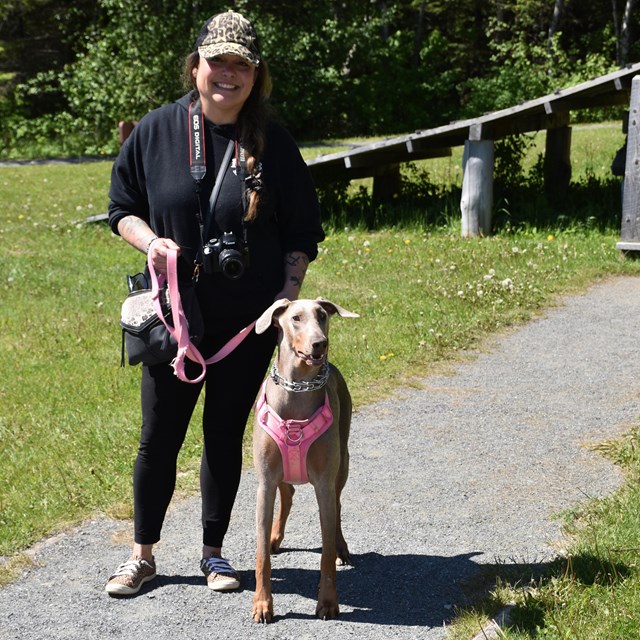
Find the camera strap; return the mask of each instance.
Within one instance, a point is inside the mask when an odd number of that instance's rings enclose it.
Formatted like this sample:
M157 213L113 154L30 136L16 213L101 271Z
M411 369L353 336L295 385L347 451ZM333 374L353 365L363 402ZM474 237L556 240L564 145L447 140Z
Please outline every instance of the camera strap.
M198 100L190 103L188 114L189 134L189 150L190 172L195 184L195 189L198 202L198 220L201 238L201 246L208 240L208 219L203 215L201 195L201 185L207 171L206 162L205 125L200 98ZM230 139L228 144L209 199L209 221L213 219L215 205L235 147L235 140ZM201 247L196 260L197 266L202 262Z
M195 102L191 102L189 108L189 138L190 170L191 174L198 187L206 175L205 127L200 98Z

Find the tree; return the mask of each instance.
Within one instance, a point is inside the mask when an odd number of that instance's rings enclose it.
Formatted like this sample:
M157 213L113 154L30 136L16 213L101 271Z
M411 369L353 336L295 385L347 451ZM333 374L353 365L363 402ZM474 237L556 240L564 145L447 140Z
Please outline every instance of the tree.
M618 63L621 67L627 64L631 38L631 32L630 25L632 12L637 0L626 0L620 33L619 56Z
M296 137L310 139L366 134L394 134L438 125L453 119L509 106L610 70L613 61L624 62L633 54L635 44L630 22L637 0L612 0L615 13L612 30L611 5L597 0L455 0L207 0L29 0L4 0L0 7L0 71L12 71L12 83L5 84L5 100L0 90L0 147L10 148L34 135L45 141L56 138L69 149L111 153L117 149L116 121L139 118L149 110L176 98L184 90L179 79L182 61L204 19L231 6L253 20L258 27L263 51L270 64L274 80L273 100L283 120ZM33 49L34 40L46 35L46 43Z
M93 153L114 152L117 121L138 119L148 111L179 96L182 90L181 72L183 59L195 37L194 19L200 24L204 19L194 16L194 4L189 0L99 0L101 20L90 25L78 38L77 54L73 63L65 65L61 71L41 72L17 90L17 99L24 109L33 104L48 103L48 96L62 96L63 107L43 124L57 131L60 136L71 136L81 129L94 143L86 151Z
M548 36L548 50L551 55L553 48L553 43L554 37L557 32L564 7L564 0L555 0L553 13L551 22L549 27Z

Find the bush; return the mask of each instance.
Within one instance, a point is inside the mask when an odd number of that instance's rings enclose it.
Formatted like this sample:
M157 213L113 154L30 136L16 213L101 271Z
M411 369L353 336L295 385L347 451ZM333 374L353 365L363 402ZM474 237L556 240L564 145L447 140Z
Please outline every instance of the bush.
M491 59L491 66L483 76L468 79L464 84L463 93L466 98L462 110L462 117L473 117L489 112L511 107L522 102L552 93L557 90L575 85L614 70L613 63L602 54L589 53L582 59L575 59L557 45L562 34L557 34L550 45L546 42L527 42L525 32L521 32L508 41L498 37L490 37L488 46L492 52ZM490 32L495 34L503 30L505 25L494 20ZM602 119L612 116L610 112L605 113L599 110Z

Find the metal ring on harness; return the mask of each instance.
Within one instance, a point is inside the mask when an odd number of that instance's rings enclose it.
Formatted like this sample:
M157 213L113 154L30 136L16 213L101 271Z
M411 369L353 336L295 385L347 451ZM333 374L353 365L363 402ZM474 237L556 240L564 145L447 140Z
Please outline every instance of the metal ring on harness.
M295 445L301 442L304 436L303 430L299 428L298 429L298 435L297 439L292 438L290 435L290 425L287 425L285 429L285 433L286 437L287 440L290 444Z

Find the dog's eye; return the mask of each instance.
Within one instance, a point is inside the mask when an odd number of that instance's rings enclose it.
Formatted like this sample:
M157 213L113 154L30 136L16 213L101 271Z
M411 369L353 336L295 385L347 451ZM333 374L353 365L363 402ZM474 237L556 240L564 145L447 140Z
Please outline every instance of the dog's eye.
M300 322L301 319L299 315L294 315L293 317L292 315L292 320L295 322Z

